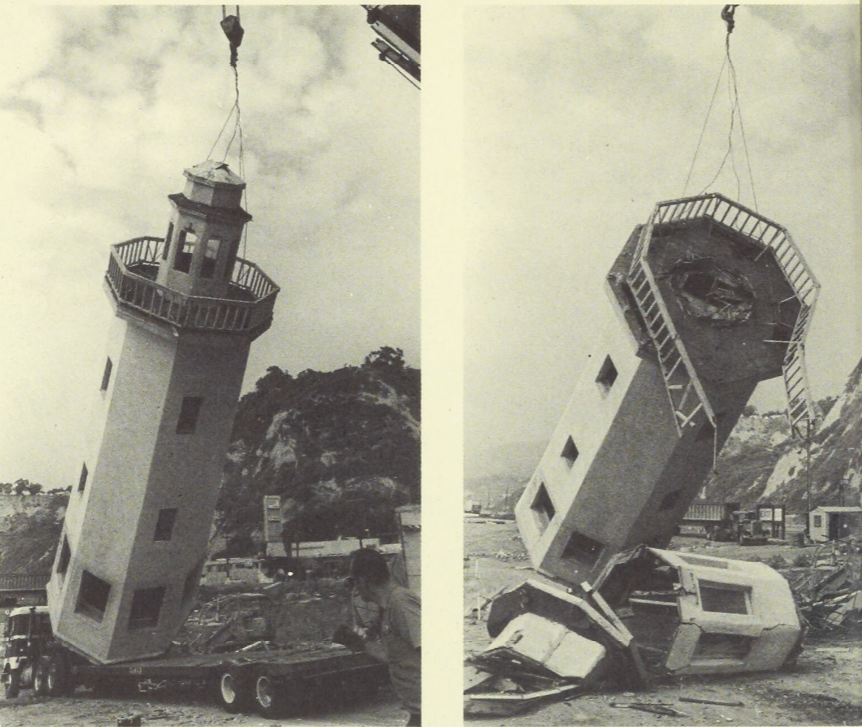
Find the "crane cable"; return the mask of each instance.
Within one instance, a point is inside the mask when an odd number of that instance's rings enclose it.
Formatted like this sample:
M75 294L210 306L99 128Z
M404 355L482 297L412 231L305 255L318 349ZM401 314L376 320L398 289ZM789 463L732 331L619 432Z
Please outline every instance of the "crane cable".
M245 33L240 23L240 7L236 5L236 15L227 15L226 6L222 5L223 18L220 24L230 44L230 63L234 76L235 100L215 141L208 155L207 160L211 158L231 119L235 117L234 128L224 150L221 161L224 163L233 145L234 141L238 139L239 176L245 180L244 143L244 137L242 126L238 69L237 65L238 57L238 49ZM248 228L246 225L243 229L243 258L246 255ZM246 211L249 209L248 190L247 185L242 192Z
M756 192L750 160L739 98L736 73L730 51L730 36L735 26L734 12L737 5L726 5L722 11L721 17L728 27L725 42L726 50L725 57L722 63L693 158L684 187L683 197L687 191L717 93L726 67L729 68L727 81L731 112L730 127L728 133L727 150L713 178L703 189L699 194L703 194L716 182L724 167L729 156L731 160L731 165L737 184L737 199L741 198L741 184L736 165L736 160L733 147L733 133L738 115L740 131L742 138L750 186L752 191L755 211L758 211Z

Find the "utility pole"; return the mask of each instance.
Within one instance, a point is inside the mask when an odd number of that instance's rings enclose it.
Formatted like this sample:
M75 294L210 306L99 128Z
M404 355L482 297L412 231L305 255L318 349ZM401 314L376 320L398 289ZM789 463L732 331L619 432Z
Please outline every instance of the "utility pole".
M809 416L806 422L806 492L807 510L805 531L809 541L811 536L810 532L811 506L811 488L810 465L811 428L811 421Z

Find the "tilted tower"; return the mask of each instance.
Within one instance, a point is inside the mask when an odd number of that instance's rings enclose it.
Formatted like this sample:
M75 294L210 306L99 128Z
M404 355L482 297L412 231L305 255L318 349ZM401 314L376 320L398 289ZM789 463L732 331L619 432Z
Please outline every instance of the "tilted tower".
M183 193L169 195L172 211L165 239L141 237L112 246L104 285L114 311L101 383L96 390L87 443L77 483L73 489L48 590L48 601L57 639L95 661L108 663L164 653L191 608L208 542L222 470L251 342L269 328L278 287L255 264L237 257L244 226L252 217L240 206L245 183L224 164L208 161L185 171L186 183Z
M515 509L518 526L533 563L540 570L567 582L595 581L613 554L642 543L662 548L670 540L759 381L783 375L788 395L791 424L796 435L819 414L810 399L804 365L804 343L820 287L786 229L716 193L658 204L647 224L636 227L608 275L608 294L617 320L596 320L594 345L587 368L535 472Z

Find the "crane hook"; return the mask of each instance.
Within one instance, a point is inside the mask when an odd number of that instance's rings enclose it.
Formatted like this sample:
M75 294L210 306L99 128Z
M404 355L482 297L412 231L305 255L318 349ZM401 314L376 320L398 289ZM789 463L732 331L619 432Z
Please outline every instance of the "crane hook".
M735 22L734 19L735 8L739 6L727 4L723 9L721 13L721 17L727 25L727 34L730 35L733 31Z
M243 39L244 31L240 23L240 11L239 6L236 6L236 15L226 15L226 6L222 5L223 19L220 24L225 34L229 41L231 54L230 59L230 65L235 68L237 63L238 55L237 51Z

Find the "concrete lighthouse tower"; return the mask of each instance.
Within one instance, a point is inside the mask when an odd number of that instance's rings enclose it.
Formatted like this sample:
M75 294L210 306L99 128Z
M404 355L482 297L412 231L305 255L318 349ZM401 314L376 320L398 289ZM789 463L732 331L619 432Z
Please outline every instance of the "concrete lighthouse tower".
M70 501L48 591L48 600L57 639L96 662L109 663L163 653L188 613L201 569L212 522L223 463L251 342L269 327L278 288L255 264L237 257L242 231L251 216L240 207L245 183L224 164L209 161L184 171L187 182L183 193L169 195L172 211L165 240L145 236L112 246L105 284L114 313L102 379L96 382L89 436Z
M643 543L661 548L668 543L715 462L717 456L759 382L782 376L787 390L791 425L797 433L819 416L809 394L804 362L804 345L820 286L786 228L716 193L659 203L646 224L636 227L607 276L608 306L595 306L595 332L582 377L538 467L517 506L516 515L522 538L536 568L566 583L597 580L614 554Z

